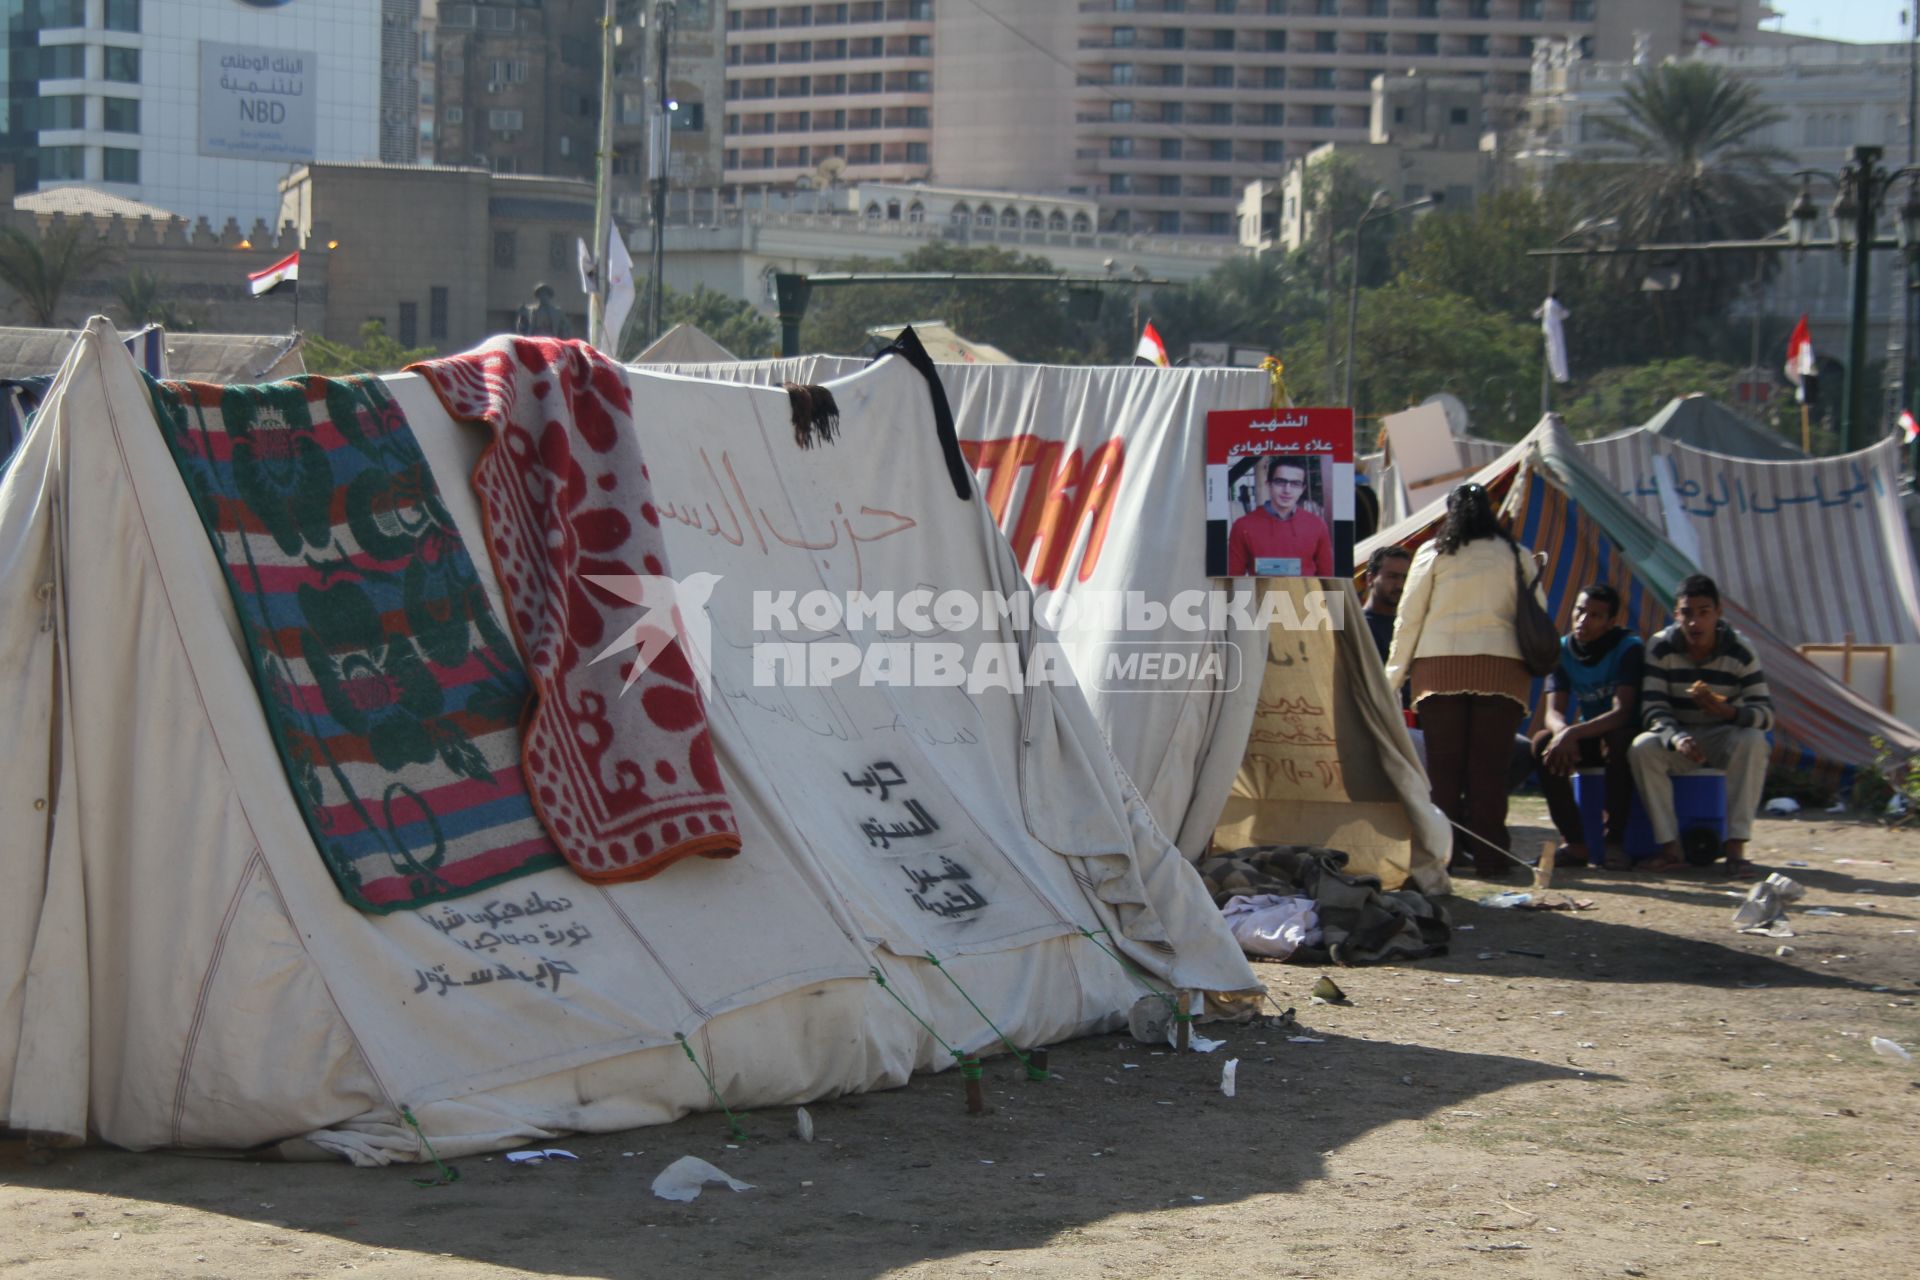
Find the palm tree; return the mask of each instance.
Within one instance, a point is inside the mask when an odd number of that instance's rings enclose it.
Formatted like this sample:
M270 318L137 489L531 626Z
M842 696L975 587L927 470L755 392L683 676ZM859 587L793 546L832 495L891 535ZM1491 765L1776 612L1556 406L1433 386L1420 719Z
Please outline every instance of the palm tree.
M135 327L157 323L170 332L189 332L199 328L203 318L201 313L182 304L170 294L165 284L156 273L143 268L136 268L115 283L115 293L126 322Z
M1698 62L1676 62L1644 68L1625 88L1625 118L1598 117L1595 127L1622 151L1604 162L1584 213L1617 220L1627 243L1679 243L1764 238L1781 227L1787 184L1779 172L1792 158L1759 136L1785 117L1766 105L1757 87L1715 66ZM1758 264L1750 254L1685 254L1679 263L1684 295L1674 301L1697 317L1718 312L1737 290L1776 263L1772 254ZM1645 262L1618 262L1620 269L1643 271Z
M108 264L116 257L115 247L98 238L86 238L79 223L61 223L37 238L15 227L0 228L0 281L18 294L38 327L52 327L63 296L70 284Z

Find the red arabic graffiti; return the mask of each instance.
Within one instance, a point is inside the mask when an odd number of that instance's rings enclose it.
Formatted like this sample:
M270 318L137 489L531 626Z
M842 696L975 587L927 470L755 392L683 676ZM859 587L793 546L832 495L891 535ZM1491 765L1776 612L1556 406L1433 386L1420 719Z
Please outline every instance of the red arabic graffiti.
M986 501L1036 588L1057 589L1067 575L1067 560L1084 529L1087 543L1077 571L1077 581L1086 582L1095 570L1107 534L1122 475L1124 446L1119 438L1108 440L1083 461L1082 451L1031 434L981 441L960 442L970 465L983 476ZM1017 515L1009 521L1009 506L1023 472L1029 478Z

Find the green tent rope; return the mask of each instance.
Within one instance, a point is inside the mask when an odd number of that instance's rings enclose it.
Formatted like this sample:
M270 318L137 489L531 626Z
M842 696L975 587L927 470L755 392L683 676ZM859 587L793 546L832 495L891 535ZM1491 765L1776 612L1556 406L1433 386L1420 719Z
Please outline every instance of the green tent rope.
M721 1096L711 1077L695 1055L684 1033L675 1031L675 1036L687 1057L706 1084L713 1099L726 1116L729 1123L729 1136L739 1140L745 1140L748 1136Z
M908 1014L958 1062L963 1063L963 1074L967 1057L941 1037L888 983L877 967L872 967L869 972L881 989L894 998Z
M1010 1053L1022 1063L1030 1080L1044 1081L1050 1078L1050 1071L1037 1067L1027 1055L1018 1049L933 954L929 953L923 957L937 970L942 973L995 1034Z
M461 1175L458 1169L448 1165L441 1161L409 1107L403 1104L400 1110L402 1117L414 1130L424 1148L439 1170L441 1176L437 1179L409 1179L417 1187L426 1188L454 1183L460 1180Z
M1078 931L1081 935L1116 961L1122 968L1133 976L1152 994L1164 1001L1172 1011L1176 1020L1191 1021L1192 1015L1182 1010L1176 997L1170 993L1158 989L1144 972L1116 951L1100 942L1095 932L1082 928ZM1112 937L1110 931L1103 929L1096 932Z

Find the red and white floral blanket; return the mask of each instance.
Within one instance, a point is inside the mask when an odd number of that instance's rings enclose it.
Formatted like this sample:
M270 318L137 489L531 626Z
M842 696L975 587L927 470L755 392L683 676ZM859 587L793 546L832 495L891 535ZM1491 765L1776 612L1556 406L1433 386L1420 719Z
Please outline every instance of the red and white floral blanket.
M663 539L631 413L631 397L623 370L582 342L501 336L470 352L409 366L425 378L454 418L487 425L495 436L471 477L485 519L487 543L512 627L536 691L524 727L523 767L536 810L562 853L580 875L597 883L646 878L687 856L728 857L739 851L738 827L717 768L699 687L676 634L636 674L634 653L595 663L634 621L628 600L592 580L668 576Z

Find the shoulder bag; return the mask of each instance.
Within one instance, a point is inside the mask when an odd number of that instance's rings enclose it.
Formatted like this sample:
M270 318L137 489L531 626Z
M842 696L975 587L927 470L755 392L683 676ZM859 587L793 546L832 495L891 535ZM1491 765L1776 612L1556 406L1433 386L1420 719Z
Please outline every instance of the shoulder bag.
M1536 599L1533 587L1544 572L1544 563L1535 576L1533 585L1528 584L1522 570L1520 556L1516 550L1514 565L1516 596L1514 621L1516 637L1523 664L1531 675L1537 678L1551 674L1558 665L1561 651L1560 638L1552 618Z

